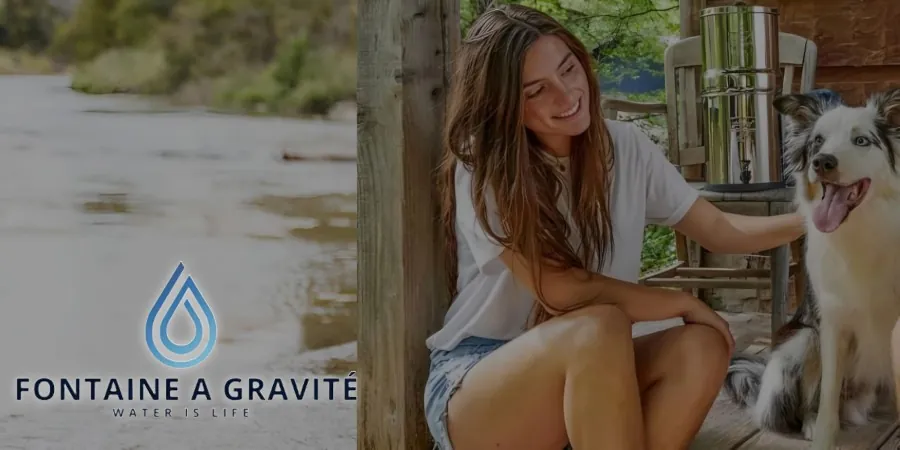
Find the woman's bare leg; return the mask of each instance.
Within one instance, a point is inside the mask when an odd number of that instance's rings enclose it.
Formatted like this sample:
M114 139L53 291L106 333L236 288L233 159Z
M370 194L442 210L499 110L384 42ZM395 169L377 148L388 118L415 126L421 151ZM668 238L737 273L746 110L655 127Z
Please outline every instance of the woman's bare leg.
M700 428L723 384L730 358L726 342L719 332L708 326L690 324L635 338L634 345L638 382L641 387L644 424L647 435L646 448L655 450L686 449Z
M614 306L594 306L551 319L499 348L473 367L449 402L448 427L454 450L506 449L527 450L560 450L570 441L575 450L592 449L645 450L641 408L629 319Z

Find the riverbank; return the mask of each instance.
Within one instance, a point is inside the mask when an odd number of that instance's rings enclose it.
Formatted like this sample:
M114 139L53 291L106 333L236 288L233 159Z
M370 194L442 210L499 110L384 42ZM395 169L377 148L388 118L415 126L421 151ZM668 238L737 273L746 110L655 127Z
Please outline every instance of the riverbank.
M43 55L37 55L24 51L20 51L5 49L0 49L0 75L46 75L63 73L64 69L49 58Z
M261 69L237 68L230 73L206 77L199 77L176 83L169 79L172 69L164 52L148 49L114 49L102 54L95 59L76 67L72 72L72 90L88 94L134 94L159 97L174 104L184 106L200 106L217 112L304 118L323 118L355 121L356 54L312 52L293 81L280 80L279 71L293 70L282 65L298 63L276 61Z
M119 0L111 11L106 0L82 0L75 11L55 32L50 52L72 62L72 89L87 94L136 94L163 97L176 104L203 107L222 112L307 118L331 117L340 104L355 103L357 66L356 61L356 2L348 0L224 0L213 2L201 0L166 1L149 3L141 0Z

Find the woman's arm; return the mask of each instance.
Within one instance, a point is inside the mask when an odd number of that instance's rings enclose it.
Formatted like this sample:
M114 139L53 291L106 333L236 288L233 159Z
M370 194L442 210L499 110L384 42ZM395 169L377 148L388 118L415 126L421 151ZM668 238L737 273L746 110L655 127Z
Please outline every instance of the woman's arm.
M556 316L574 307L601 304L611 305L620 309L633 322L655 321L681 317L687 323L702 324L710 326L722 334L728 345L729 351L733 351L735 343L727 322L707 305L691 295L679 290L649 287L619 280L589 271L577 269L558 269L543 264L540 276L540 282L547 311ZM509 267L515 278L537 296L536 285L528 261L518 253L505 249L499 257Z
M634 322L663 320L683 316L700 301L680 291L650 287L622 281L596 273L580 269L560 269L543 264L540 276L543 296L551 314L557 315L574 307L590 304L609 304L619 307ZM499 257L510 269L516 279L531 291L537 298L537 291L530 265L521 254L505 249Z
M802 236L805 232L804 220L798 213L791 213L774 216L753 216L725 213L703 198L699 198L682 219L673 228L710 251L716 253L754 253L774 248L791 242Z

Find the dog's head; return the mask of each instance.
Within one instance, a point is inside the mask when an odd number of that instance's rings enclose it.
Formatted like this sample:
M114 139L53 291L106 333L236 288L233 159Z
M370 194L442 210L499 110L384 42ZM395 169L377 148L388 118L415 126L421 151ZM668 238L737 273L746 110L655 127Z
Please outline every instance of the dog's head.
M900 191L900 176L897 162L900 150L900 88L873 95L863 107L850 107L838 101L809 94L780 95L774 102L774 106L785 118L787 131L784 147L785 163L795 179L798 193L797 197L801 211L808 215L817 229L824 233L833 232L849 219L852 212L866 208L880 197L896 196Z

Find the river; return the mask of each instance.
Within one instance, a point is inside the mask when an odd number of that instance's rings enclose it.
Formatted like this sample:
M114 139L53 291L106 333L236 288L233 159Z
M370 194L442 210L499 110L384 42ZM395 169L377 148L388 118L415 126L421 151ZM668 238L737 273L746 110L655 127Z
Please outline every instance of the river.
M208 365L233 352L249 371L279 356L355 340L355 163L335 161L285 162L280 156L285 149L298 154L353 156L356 150L356 124L214 114L130 96L87 96L70 91L67 76L0 76L0 268L0 378L9 388L0 409L16 409L14 386L15 377L131 376L164 372L148 352L142 336L148 311L178 263L182 261L216 314L220 339Z

